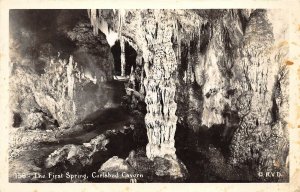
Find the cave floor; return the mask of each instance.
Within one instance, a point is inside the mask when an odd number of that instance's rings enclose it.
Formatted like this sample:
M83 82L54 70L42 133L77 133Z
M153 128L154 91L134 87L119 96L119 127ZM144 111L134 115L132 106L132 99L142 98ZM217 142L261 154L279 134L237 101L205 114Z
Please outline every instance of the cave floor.
M45 159L55 150L67 144L72 144L79 145L84 143L97 136L110 127L112 129L117 129L123 127L123 122L118 122L120 123L107 124L101 128L87 132L82 132L78 137L66 137L63 139L58 139L54 138L55 132L19 130L12 129L10 136L11 143L16 145L11 148L9 160L9 182L16 183L29 183L52 182L51 180L43 178L37 178L34 176L43 173ZM235 170L228 166L223 156L219 153L217 149L211 146L207 150L199 151L192 151L188 149L180 149L176 152L178 157L185 165L189 173L189 177L185 182L193 183L206 182L210 183L221 182L243 182L252 180L251 175L247 174L244 170L240 171ZM86 182L124 182L120 180L98 180L96 181L83 181ZM161 182L172 182L168 180L162 180ZM94 169L99 169L99 165L93 168ZM25 140L15 138L27 138ZM17 146L15 141L19 141ZM142 182L152 182L146 180Z
M122 109L121 105L122 98L125 94L123 82L113 81L107 83L114 91L114 95L112 99L112 107L102 108L86 117L81 123L87 123L84 121L94 121L95 125L88 130L84 129L71 128L63 130L31 130L24 127L14 128L9 129L9 182L45 182L44 178L36 179L32 176L41 172L44 166L45 159L53 152L57 149L69 144L81 145L82 144L89 141L99 135L108 130L118 130L122 128L126 125L128 125L129 116L127 112ZM64 136L60 136L58 135L63 132Z
M76 136L66 136L63 138L55 138L55 131L30 130L23 130L20 128L17 130L12 128L10 135L10 141L11 145L10 149L9 166L9 182L40 182L33 178L34 174L39 174L41 171L45 160L52 152L61 147L68 144L72 144L79 145L89 141L102 133L107 130L117 130L123 127L126 123L126 121L114 122L116 123L105 124L101 126L96 126L95 130L89 130L88 132L85 130L77 131ZM20 139L25 138L27 139Z

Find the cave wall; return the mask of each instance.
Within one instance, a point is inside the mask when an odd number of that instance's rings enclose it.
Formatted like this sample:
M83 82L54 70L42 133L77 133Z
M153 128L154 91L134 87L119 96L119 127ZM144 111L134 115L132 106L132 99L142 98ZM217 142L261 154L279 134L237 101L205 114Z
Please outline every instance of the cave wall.
M288 68L285 64L289 47L286 42L288 38L287 26L284 20L279 20L283 11L263 10L110 10L91 10L90 17L94 28L105 29L107 36L117 33L135 48L137 52L142 58L141 65L144 72L135 73L136 77L140 82L156 82L155 77L150 74L155 71L156 76L168 74L169 59L163 59L171 46L175 60L173 61L175 73L174 80L177 86L169 86L171 90L176 90L175 97L170 97L174 105L169 106L170 110L175 110L177 105L176 115L178 119L177 126L182 125L187 127L184 135L178 136L178 140L184 140L183 144L188 144L190 139L193 146L203 146L203 140L208 139L204 143L208 145L212 144L221 149L226 148L224 154L230 164L241 167L248 166L254 171L277 170L287 171L286 160L289 146L286 122L288 106L287 94L288 88ZM151 106L159 107L162 103L147 100L152 96L159 95L160 83L153 84L153 88L145 83L143 88L135 90L145 96L145 102L148 108L145 120L148 127L148 138L152 138L150 126L152 121L158 121L152 110ZM151 44L158 38L167 44L161 50L165 53L156 61L156 45ZM160 134L165 135L164 126L160 126L159 132L152 137L159 138ZM164 33L170 33L168 40L164 40ZM164 22L165 18L174 23L169 27L169 22ZM162 84L169 81L162 79ZM147 119L151 114L152 120ZM163 70L156 68L161 66ZM155 129L159 126L154 124ZM158 142L160 147L162 142Z
M267 10L254 10L250 11L240 10L230 10L220 18L212 21L202 27L202 33L191 42L188 48L197 50L187 54L187 75L182 78L189 78L190 83L180 83L178 90L185 88L187 94L179 96L183 109L181 115L186 116L187 124L193 129L192 133L199 133L212 138L210 142L221 148L226 147L227 155L234 166L251 165L253 170L265 171L280 170L287 173L286 160L288 150L287 117L288 103L287 99L288 91L287 67L285 63L288 51L284 40L287 36L287 28L283 25L281 29L282 37L274 37L276 32L272 25L272 21L269 17ZM208 139L202 138L200 134L199 139Z
M108 44L103 33L97 36L92 35L94 34L85 10L10 10L10 61L12 69L10 79L10 93L11 97L10 101L11 109L15 114L20 114L22 121L21 126L33 127L32 120L28 119L29 114L36 113L40 113L56 121L60 127L68 127L81 120L91 113L101 108L114 106L112 99L114 92L108 83L113 77L113 58Z

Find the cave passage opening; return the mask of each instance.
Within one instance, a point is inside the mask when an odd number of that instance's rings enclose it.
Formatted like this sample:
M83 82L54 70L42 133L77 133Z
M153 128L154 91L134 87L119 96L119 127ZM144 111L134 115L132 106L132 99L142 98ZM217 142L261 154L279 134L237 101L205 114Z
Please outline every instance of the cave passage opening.
M134 70L136 67L136 61L137 53L135 50L129 43L125 42L125 74L126 76L130 75L132 67ZM119 40L115 42L115 43L111 48L111 52L112 52L114 60L114 75L119 76L121 75L121 49L120 42Z

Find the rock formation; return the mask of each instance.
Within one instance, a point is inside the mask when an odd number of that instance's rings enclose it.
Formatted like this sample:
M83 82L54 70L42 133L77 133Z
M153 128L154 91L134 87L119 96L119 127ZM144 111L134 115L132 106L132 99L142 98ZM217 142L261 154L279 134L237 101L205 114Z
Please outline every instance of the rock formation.
M284 63L287 56L288 46L284 43L287 38L287 26L281 19L282 25L276 24L275 18L282 13L269 10L108 10L92 10L90 16L94 30L104 30L107 38L112 34L116 33L136 49L137 53L142 56L142 72L135 75L143 87L138 92L145 95L145 102L147 106L147 112L145 120L149 142L147 146L147 157L151 159L168 155L175 157L174 137L176 128L176 123L188 125L191 134L187 137L196 134L200 134L196 142L201 142L201 134L210 133L214 134L214 140L220 140L219 145L227 147L227 157L233 166L249 165L254 166L254 170L272 170L276 169L287 170L285 166L285 158L288 151L288 139L286 122L288 103L286 98L288 87L287 75L288 70ZM214 133L215 129L220 133Z
M58 149L51 153L45 161L45 167L47 170L54 169L65 169L60 171L67 170L72 167L72 172L81 171L85 168L93 164L99 164L103 163L115 154L128 153L132 149L133 137L132 139L133 132L131 128L127 127L121 130L109 130L89 141L91 142L84 143L81 145L69 144L62 147Z
M32 126L31 122L26 119L33 109L37 109L43 112L51 118L55 119L60 127L70 127L90 114L101 108L109 106L113 103L112 98L113 93L107 82L113 78L113 60L109 45L103 35L94 36L93 32L86 15L81 17L79 13L63 10L52 13L54 20L49 21L49 27L44 22L41 27L47 28L50 32L48 42L44 42L46 33L37 29L29 27L25 24L32 21L18 21L20 30L14 30L14 25L11 26L13 32L11 36L11 61L13 68L10 80L11 100L12 111L16 114L20 114L23 123L22 126ZM31 13L25 11L18 13L25 18ZM77 15L77 20L72 24L70 21L74 15ZM34 21L39 19L38 15L33 15L31 19ZM34 44L29 44L31 37L36 39ZM54 29L52 25L57 25ZM63 42L60 46L59 41ZM12 24L17 21L13 20Z
M139 173L144 175L140 182L214 181L288 181L288 156L289 148L287 127L289 79L289 63L287 59L289 50L288 35L288 25L284 15L281 11L253 9L233 10L178 9L108 10L92 10L65 10L45 11L54 17L44 18L41 10L32 14L24 10L12 15L10 23L10 59L11 69L10 80L11 108L13 115L13 127L25 127L24 131L32 129L50 129L51 139L61 143L45 161L45 171L63 172L67 169L84 173L95 171L99 174L108 171L124 172L129 175ZM282 177L274 178L259 177L258 172L281 172ZM91 142L78 143L83 133ZM38 28L30 24L31 20L40 22ZM100 134L91 140L93 134Z

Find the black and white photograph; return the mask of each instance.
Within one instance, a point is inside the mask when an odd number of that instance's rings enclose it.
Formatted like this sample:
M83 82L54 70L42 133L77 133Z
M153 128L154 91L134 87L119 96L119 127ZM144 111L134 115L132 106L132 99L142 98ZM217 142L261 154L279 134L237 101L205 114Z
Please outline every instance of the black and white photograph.
M291 89L298 89L290 76L294 74L300 74L300 69L295 73L296 62L291 56L291 17L287 16L285 10L260 8L238 9L109 9L103 8L91 9L9 9L8 105L9 109L8 144L8 183L15 183L283 183L291 182L290 168L291 146L290 147L291 108L298 109L293 98L299 99L298 96L291 96Z

